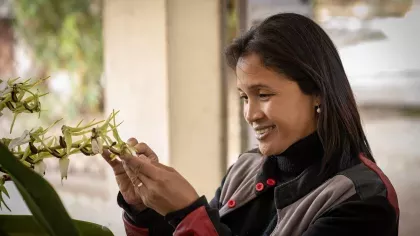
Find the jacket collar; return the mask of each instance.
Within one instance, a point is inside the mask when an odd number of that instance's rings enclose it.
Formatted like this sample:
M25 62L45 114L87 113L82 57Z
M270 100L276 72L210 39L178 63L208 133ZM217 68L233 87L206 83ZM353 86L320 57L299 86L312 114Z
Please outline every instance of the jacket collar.
M272 187L287 185L290 181L294 182L303 177L302 174L308 172L308 168L320 162L323 155L323 148L317 133L315 132L310 135L302 139L290 146L287 150L280 154L267 157L262 160L261 166L258 171L256 178L256 184L260 184L260 188L256 187L254 190L257 196L258 195L263 193ZM271 185L267 183L271 181Z

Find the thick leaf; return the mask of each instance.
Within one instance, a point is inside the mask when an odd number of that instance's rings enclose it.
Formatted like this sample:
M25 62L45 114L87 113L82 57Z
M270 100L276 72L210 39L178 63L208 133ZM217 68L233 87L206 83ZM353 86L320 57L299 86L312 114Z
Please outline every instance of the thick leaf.
M5 236L49 236L37 223L33 216L27 215L0 215L0 235ZM100 225L82 221L74 220L73 222L80 231L80 235L85 236L113 236L112 232L107 228Z
M11 211L7 204L5 202L3 198L3 194L8 198L10 198L9 194L7 190L4 185L5 183L4 177L0 177L0 209L2 209L2 205L3 205L10 211Z
M0 164L4 170L8 172L31 212L41 227L52 236L80 235L78 231L64 207L59 197L51 185L41 176L21 163L16 157L12 155L4 145L0 143Z

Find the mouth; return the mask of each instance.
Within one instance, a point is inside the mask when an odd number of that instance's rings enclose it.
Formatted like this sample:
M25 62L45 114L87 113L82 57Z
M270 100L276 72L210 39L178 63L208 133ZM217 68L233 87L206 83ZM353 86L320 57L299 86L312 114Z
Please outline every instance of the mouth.
M256 128L255 129L256 138L259 140L263 140L265 138L274 130L275 126L276 125L271 125L273 126L268 126Z

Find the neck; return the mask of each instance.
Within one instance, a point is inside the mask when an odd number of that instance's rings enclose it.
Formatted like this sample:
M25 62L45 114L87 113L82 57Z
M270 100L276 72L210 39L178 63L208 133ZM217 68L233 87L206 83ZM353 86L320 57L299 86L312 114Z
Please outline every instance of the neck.
M323 155L323 149L317 132L314 132L293 144L285 151L281 154L276 156L278 161L279 169L284 172L300 173L310 165L317 161L321 159Z
M286 177L293 177L298 175L304 171L308 167L316 162L321 160L323 155L323 149L317 132L315 132L301 139L292 145L281 154L275 155L268 157L271 163L270 165L277 163L277 171L281 171L280 175Z
M271 178L275 177L279 183L287 181L294 178L300 174L306 169L310 166L321 160L323 156L323 148L320 140L316 131L298 141L292 145L286 150L282 153L277 155L273 155L268 157L264 159L262 166L261 172L258 178L263 180L267 178Z

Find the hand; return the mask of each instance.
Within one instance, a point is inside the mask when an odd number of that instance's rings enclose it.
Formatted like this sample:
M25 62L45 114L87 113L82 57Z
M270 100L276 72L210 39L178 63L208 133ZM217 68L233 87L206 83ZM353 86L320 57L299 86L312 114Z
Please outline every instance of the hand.
M199 198L198 194L188 181L181 176L176 170L151 159L149 156L145 155L133 156L129 155L120 156L125 163L124 167L128 175L138 189L138 191L143 202L146 206L153 209L160 214L164 216L169 213L186 207L190 205Z
M134 186L132 181L125 171L123 162L116 158L111 161L110 154L109 150L104 150L102 156L109 164L113 169L118 186L123 197L126 202L137 210L141 211L147 208L141 199L140 194L137 187ZM152 161L158 162L158 158L154 152L144 143L140 143L134 138L130 138L127 142L127 144L135 148L137 154L146 154Z

